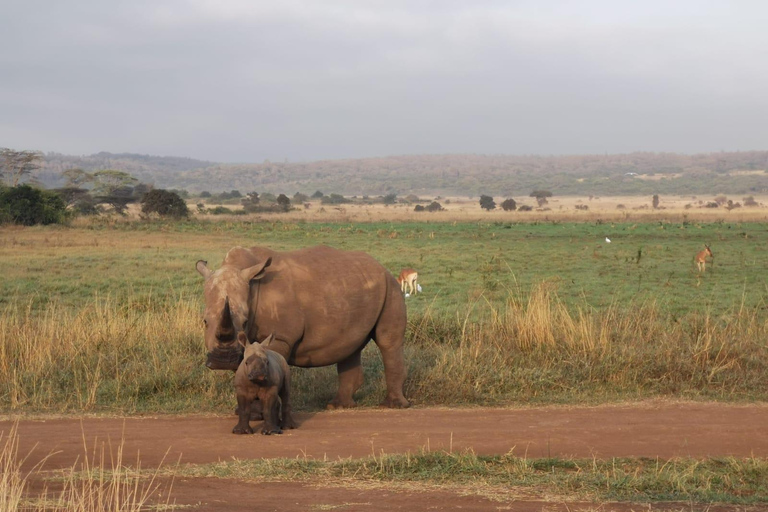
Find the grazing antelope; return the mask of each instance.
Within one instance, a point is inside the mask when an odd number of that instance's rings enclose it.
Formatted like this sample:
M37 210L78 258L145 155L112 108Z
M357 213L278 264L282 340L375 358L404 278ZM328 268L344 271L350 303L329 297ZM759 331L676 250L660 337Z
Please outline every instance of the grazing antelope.
M418 273L414 269L410 268L406 268L401 271L397 281L400 284L401 290L405 294L408 289L410 292L410 294L414 294L419 291L419 287L417 283L418 277Z
M705 244L705 249L697 253L695 257L695 262L698 268L699 272L704 272L706 268L706 260L707 256L714 258L714 256L709 246Z

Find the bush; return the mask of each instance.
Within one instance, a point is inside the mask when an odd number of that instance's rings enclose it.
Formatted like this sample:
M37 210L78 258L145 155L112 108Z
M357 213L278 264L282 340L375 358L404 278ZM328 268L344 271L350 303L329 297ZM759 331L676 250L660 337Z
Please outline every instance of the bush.
M291 201L285 194L281 194L277 197L276 201L278 205L280 210L286 212L290 210L291 208Z
M25 184L9 188L0 186L0 222L27 225L63 223L66 219L66 205L63 199L54 192L38 189Z
M502 209L505 211L513 211L517 209L517 205L515 200L511 198L509 198L504 200L501 204Z
M321 204L344 204L349 203L352 201L346 198L342 195L336 193L332 193L328 196L321 197Z
M171 191L160 189L153 189L142 197L142 213L147 214L156 213L161 216L166 216L176 218L184 218L189 216L189 210L184 200L176 193Z
M209 209L208 208L207 213L214 215L230 214L234 214L234 211L226 207L222 206L217 206L214 208Z
M753 196L748 196L743 198L743 203L745 207L754 207L758 206L758 204L755 200Z
M426 210L426 208L422 205L417 205L414 207L414 211L417 212L422 212Z
M430 212L435 212L445 210L439 202L434 201L428 205L425 209Z
M522 205L518 207L518 211L523 212L528 212L533 210L533 207L532 207L528 205Z

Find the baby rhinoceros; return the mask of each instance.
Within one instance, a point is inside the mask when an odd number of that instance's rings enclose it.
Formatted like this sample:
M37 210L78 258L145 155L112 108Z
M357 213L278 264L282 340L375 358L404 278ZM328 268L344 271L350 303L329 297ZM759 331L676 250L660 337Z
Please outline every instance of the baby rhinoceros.
M283 356L267 348L274 337L274 333L260 343L249 343L244 332L239 332L237 341L244 346L244 357L236 372L235 383L238 406L239 422L233 429L233 434L250 434L254 432L249 423L252 404L257 397L261 402L264 420L261 433L265 435L282 433L282 428L292 429L296 426L291 416L290 393L290 371L287 363Z

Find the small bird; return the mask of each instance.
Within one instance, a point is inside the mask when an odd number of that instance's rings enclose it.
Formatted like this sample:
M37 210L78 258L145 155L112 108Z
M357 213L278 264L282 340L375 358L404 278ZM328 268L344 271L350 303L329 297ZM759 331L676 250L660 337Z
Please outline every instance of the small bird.
M606 243L611 243L611 241L607 236L605 239Z
M417 284L417 289L420 294L422 292L422 288L420 284Z

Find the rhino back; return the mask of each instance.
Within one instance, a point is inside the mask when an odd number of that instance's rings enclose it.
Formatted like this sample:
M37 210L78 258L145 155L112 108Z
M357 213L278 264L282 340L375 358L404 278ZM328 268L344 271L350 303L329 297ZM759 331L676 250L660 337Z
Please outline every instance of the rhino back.
M290 351L285 355L289 363L298 366L322 366L336 363L352 354L367 342L385 304L389 287L398 285L384 267L366 253L343 251L321 246L294 251L272 253L273 261L264 278L253 287L251 303L255 324L254 340L275 331L277 339L286 342Z

